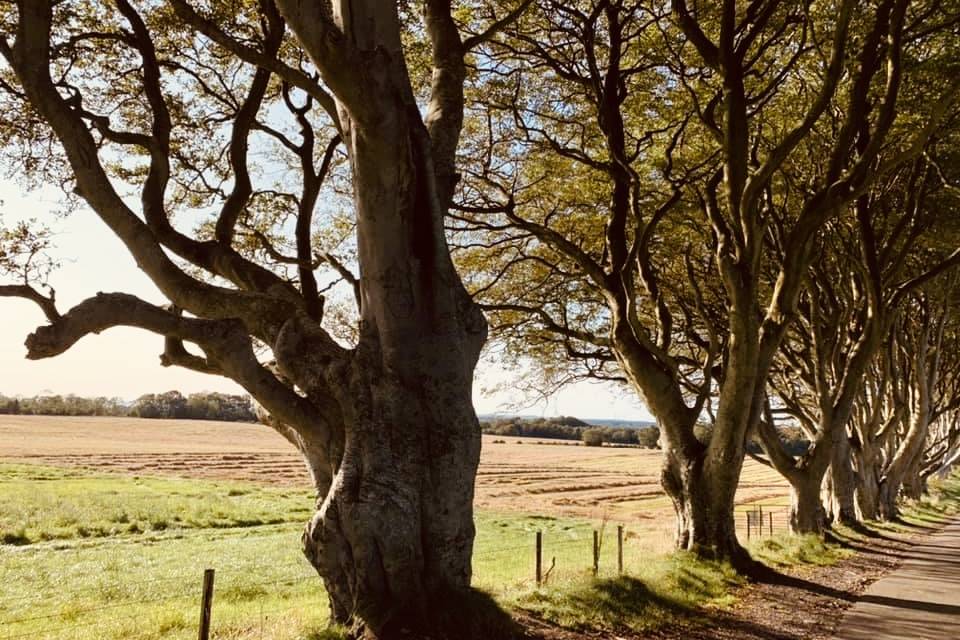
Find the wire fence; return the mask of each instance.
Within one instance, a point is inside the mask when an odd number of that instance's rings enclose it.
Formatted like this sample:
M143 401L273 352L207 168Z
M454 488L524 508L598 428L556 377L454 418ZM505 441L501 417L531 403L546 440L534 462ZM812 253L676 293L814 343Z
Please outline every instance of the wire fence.
M182 574L70 589L64 586L0 599L0 640L97 640L117 638L196 638L202 607L202 574ZM612 577L619 574L638 575L652 555L645 543L650 530L606 522L595 526L588 524L528 531L527 542L501 545L494 539L478 539L473 558L474 586L497 593L527 590L582 576ZM210 638L264 640L301 637L304 625L320 628L326 623L327 608L322 583L306 561L289 569L253 563L235 566L216 567L216 581L212 603ZM789 531L789 509L782 505L753 504L735 508L737 538L747 543Z
M759 504L736 506L734 513L735 522L738 539L742 542L750 542L755 540L782 534L790 531L790 508L784 505Z

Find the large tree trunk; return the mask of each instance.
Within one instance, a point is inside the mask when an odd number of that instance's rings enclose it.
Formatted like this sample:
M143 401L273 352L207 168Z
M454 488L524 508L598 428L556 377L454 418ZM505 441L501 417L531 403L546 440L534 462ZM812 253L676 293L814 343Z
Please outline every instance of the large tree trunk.
M791 485L791 501L789 517L791 531L796 534L822 534L827 525L827 518L822 499L824 480L831 458L832 446L831 440L834 427L829 423L819 425L816 437L805 454L799 458L795 458L784 450L770 420L766 420L758 424L758 434L768 455L770 463Z
M904 497L913 500L920 500L926 491L926 480L921 476L922 448L905 472L901 492Z
M864 521L877 519L879 511L880 481L878 467L879 463L877 452L868 449L866 443L863 450L855 455L857 464L855 496L859 518Z
M926 492L926 482L917 474L912 474L907 476L903 482L901 492L904 497L911 500L920 500Z
M344 49L364 58L363 67L349 71L360 79L344 80L337 97L343 141L350 159L356 208L361 316L359 343L350 361L341 367L319 366L342 409L345 431L343 452L330 488L304 533L304 552L327 583L335 620L352 625L357 633L382 640L403 637L490 637L470 629L474 481L480 454L480 432L471 397L473 371L486 336L486 325L478 306L470 299L451 261L442 226L456 180L450 175L462 118L462 53L458 33L448 14L427 12L430 37L446 46L442 57L435 41L435 83L428 128L421 117L405 65L395 4L370 2L334 2L347 44ZM344 72L328 54L326 36L316 33L307 5L285 0L281 6L298 35L332 83Z
M934 393L937 387L940 373L940 352L948 318L947 307L948 300L943 300L944 308L936 319L929 314L929 305L923 304L924 322L914 347L912 361L909 427L886 468L880 487L880 517L886 520L898 519L897 498L906 481L912 483L906 488L908 494L919 496L923 489L922 483L915 478L922 463L923 451L933 414Z
M735 473L714 469L707 473L705 449L681 455L675 450L665 449L661 480L663 487L674 505L676 516L676 544L679 549L691 551L704 558L729 560L738 568L752 568L752 560L737 540L734 516L734 501L739 478L739 467Z
M905 483L908 478L913 457L921 451L926 434L926 414L912 416L912 423L905 439L880 482L878 506L878 515L881 519L889 521L896 520L899 516L899 509L898 500ZM920 424L924 425L921 429Z
M448 624L458 619L464 625L466 612L457 611L454 602L465 602L471 579L474 481L480 454L480 432L471 397L473 371L485 333L485 324L464 290L449 260L429 172L429 154L422 142L427 136L413 110L399 104L392 119L385 116L376 128L352 129L349 144L357 196L363 321L359 346L348 370L329 373L341 381L339 400L347 425L343 456L330 490L304 534L305 553L327 582L336 620L363 626L367 636L386 640L412 633L444 638Z
M898 498L899 496L900 482L896 482L885 478L879 484L877 507L877 515L881 520L890 521L896 520L899 516Z
M825 490L825 501L828 521L846 524L851 524L857 522L856 502L855 492L857 480L852 461L852 452L848 436L845 429L841 429L831 448L831 460L826 492Z
M342 461L331 488L307 528L303 540L306 555L326 581L335 620L350 624L362 620L370 637L399 638L406 632L425 632L447 626L437 615L459 615L452 607L452 597L469 589L474 531L472 512L474 481L480 453L480 432L470 399L471 376L467 370L453 378L408 378L383 370L375 353L358 360L351 374L354 399Z
M810 465L794 474L790 477L791 487L791 501L789 515L791 531L796 534L822 534L826 527L826 513L821 498L821 489L824 475L824 471L817 465Z
M755 566L737 540L734 519L734 500L745 453L744 440L751 411L752 390L745 392L732 383L727 388L736 391L722 396L721 406L710 443L702 443L695 437L694 428L700 412L687 406L674 379L631 342L632 328L621 316L614 324L616 354L628 377L658 419L663 459L661 474L662 486L674 505L676 516L676 544L678 549L691 551L704 558L727 559L740 569L749 570ZM731 411L731 405L740 409Z
M922 353L916 357L921 365L917 366L918 373L916 377L909 428L888 465L880 482L879 503L879 517L884 520L895 520L899 517L898 500L904 482L908 477L916 459L921 456L928 432L931 410L929 381L926 377L926 363Z

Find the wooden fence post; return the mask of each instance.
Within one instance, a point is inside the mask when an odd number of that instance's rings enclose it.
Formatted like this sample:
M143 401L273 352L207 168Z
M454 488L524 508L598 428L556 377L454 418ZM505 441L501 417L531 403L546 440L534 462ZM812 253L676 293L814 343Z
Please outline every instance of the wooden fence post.
M751 511L745 511L746 521L746 529L747 541L750 541L751 537Z
M623 575L623 532L624 530L623 525L618 525L617 530L618 556L618 574Z
M599 533L596 529L593 532L593 574L595 577L598 576L599 570Z
M763 505L758 505L759 513L758 525L759 535L762 539L763 533L763 526L764 522L763 509Z
M538 587L542 584L542 531L536 531L536 583Z
M773 513L772 511L768 513L769 521L769 533L772 538L773 534Z
M203 581L201 605L199 632L199 640L209 640L211 617L212 603L214 587L214 569L205 569L203 577Z

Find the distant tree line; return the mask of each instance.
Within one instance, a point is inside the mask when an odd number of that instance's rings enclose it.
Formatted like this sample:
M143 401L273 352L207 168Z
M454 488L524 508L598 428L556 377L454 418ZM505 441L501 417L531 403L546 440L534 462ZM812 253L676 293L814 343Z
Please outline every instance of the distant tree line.
M146 418L195 419L230 421L257 421L249 396L218 393L197 393L186 396L176 390L158 394L146 394L129 403L119 398L108 398L104 397L86 398L73 395L43 395L31 397L11 397L0 394L0 414L16 415L91 416L125 416Z
M73 395L42 395L31 397L11 397L0 394L0 414L13 415L44 415L67 416L124 416L129 414L129 404L121 399L104 397L86 398Z
M539 438L582 441L589 446L600 446L604 444L635 445L650 448L656 448L660 433L655 426L641 429L593 426L575 417L561 416L553 418L536 418L510 417L481 422L483 432L491 435L521 437L535 437Z
M798 457L806 454L810 446L810 442L809 438L801 428L797 426L777 426L776 432L783 447L790 455ZM751 452L760 454L763 450L759 438L755 438L750 444L752 445Z
M162 394L146 394L136 400L130 410L130 415L145 418L199 419L233 421L257 421L249 396L217 393L207 393L191 394L188 398L176 391L170 391Z
M791 425L777 425L775 430L783 449L793 456L801 456L808 452L810 445L810 440L800 427ZM694 427L694 436L704 444L708 444L713 434L713 426L707 423L701 422ZM746 445L747 452L754 455L762 454L764 450L759 437L755 436L748 441Z
M534 437L538 438L581 441L588 446L600 446L604 444L640 446L646 448L659 448L660 430L655 426L640 428L618 428L591 425L575 417L562 416L553 418L540 418L508 417L481 422L483 433L499 436L518 437ZM796 426L782 425L777 427L777 432L784 449L796 456L800 456L807 452L810 442L803 430ZM694 430L695 436L705 444L709 443L713 430L711 425L702 422L697 424ZM751 454L760 454L763 450L758 440L752 439L746 446Z

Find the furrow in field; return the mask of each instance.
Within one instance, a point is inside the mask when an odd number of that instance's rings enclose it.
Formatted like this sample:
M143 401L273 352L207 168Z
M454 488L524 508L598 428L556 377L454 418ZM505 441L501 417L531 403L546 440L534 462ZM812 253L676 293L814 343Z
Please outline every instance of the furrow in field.
M0 458L57 467L82 467L112 473L237 480L300 489L310 488L309 476L298 453L280 436L264 426L196 421L15 416L0 416ZM659 486L662 459L659 451L630 448L588 447L571 444L552 444L543 440L484 436L476 490L476 504L481 509L591 518L616 517L623 521L652 521L669 514L673 508ZM787 484L772 470L749 459L744 466L737 503L782 503L788 494Z

